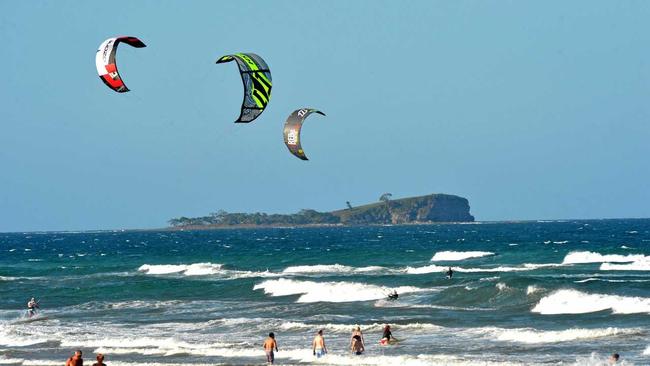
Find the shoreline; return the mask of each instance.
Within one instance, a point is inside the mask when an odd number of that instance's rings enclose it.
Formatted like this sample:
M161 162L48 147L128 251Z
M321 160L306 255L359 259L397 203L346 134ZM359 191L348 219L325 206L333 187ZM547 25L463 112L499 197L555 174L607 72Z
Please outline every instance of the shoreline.
M631 218L598 218L582 219L578 218L568 219L531 219L493 220L465 222L418 222L394 224L367 224L363 225L341 224L327 224L287 225L245 225L211 226L173 227L143 228L98 229L78 230L10 231L4 232L0 232L0 234L69 234L92 233L133 232L177 231L203 231L237 229L284 229L334 227L346 228L357 227L373 227L414 226L437 225L478 225L501 224L552 223L561 223L575 221L586 222L605 221L628 220L650 220L650 217L635 217Z

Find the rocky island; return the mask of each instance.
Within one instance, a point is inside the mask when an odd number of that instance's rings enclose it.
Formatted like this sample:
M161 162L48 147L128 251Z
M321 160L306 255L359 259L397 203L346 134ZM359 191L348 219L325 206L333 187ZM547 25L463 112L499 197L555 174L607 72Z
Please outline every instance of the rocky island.
M356 225L409 224L445 222L473 222L474 218L470 213L470 207L467 199L459 196L444 194L435 194L397 199L392 200L392 194L386 193L380 197L380 202L354 207L347 201L348 208L329 212L321 212L310 209L304 209L294 214L238 213L229 213L222 210L206 216L193 218L183 217L171 219L169 223L172 228L187 229L199 229L233 227L265 227L288 226Z

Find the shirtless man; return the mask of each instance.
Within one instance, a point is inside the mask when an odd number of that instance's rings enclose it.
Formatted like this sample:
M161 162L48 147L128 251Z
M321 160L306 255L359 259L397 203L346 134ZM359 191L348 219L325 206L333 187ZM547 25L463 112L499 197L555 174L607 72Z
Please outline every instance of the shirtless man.
M83 366L82 352L81 350L77 350L73 356L67 359L66 366Z
M275 337L273 332L271 332L268 337L265 341L263 345L267 358L267 363L271 366L274 362L274 349L276 353L277 352L278 352L277 342L275 341Z
M313 355L314 355L318 358L322 357L323 356L327 353L327 350L323 336L323 329L319 330L312 343L313 349Z

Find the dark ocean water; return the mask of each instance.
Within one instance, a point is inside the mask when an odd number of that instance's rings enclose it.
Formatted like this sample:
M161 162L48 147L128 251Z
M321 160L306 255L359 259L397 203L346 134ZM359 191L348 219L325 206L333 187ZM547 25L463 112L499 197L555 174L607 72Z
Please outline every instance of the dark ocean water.
M108 365L265 364L261 344L269 331L275 331L280 349L276 356L279 364L392 365L601 364L611 352L620 353L627 364L650 365L650 220L579 221L338 228L264 229L173 232L21 233L0 234L0 365L61 365L74 349L81 348L91 361L93 351L106 353ZM362 326L368 351L362 356L352 356L348 350L350 332L355 323ZM323 329L331 353L315 362L309 346L316 330ZM35 321L24 321L25 305L30 296L39 297L42 310ZM383 324L391 324L400 344L384 347L378 345ZM444 277L445 266L452 266L457 272L451 281ZM386 301L386 293L395 289L401 294L397 301Z

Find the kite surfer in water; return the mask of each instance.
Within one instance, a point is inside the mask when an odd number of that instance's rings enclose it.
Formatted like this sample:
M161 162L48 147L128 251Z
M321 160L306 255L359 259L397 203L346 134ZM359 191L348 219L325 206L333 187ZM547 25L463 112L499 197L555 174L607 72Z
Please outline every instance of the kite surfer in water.
M453 271L451 267L449 267L447 272L446 273L448 279L451 279L453 276Z
M38 301L37 302L33 296L28 302L27 304L28 310L27 314L30 318L36 315L36 309L38 309L39 308Z
M398 299L399 296L396 290L393 291L393 292L388 295L388 299L390 300L394 300Z

